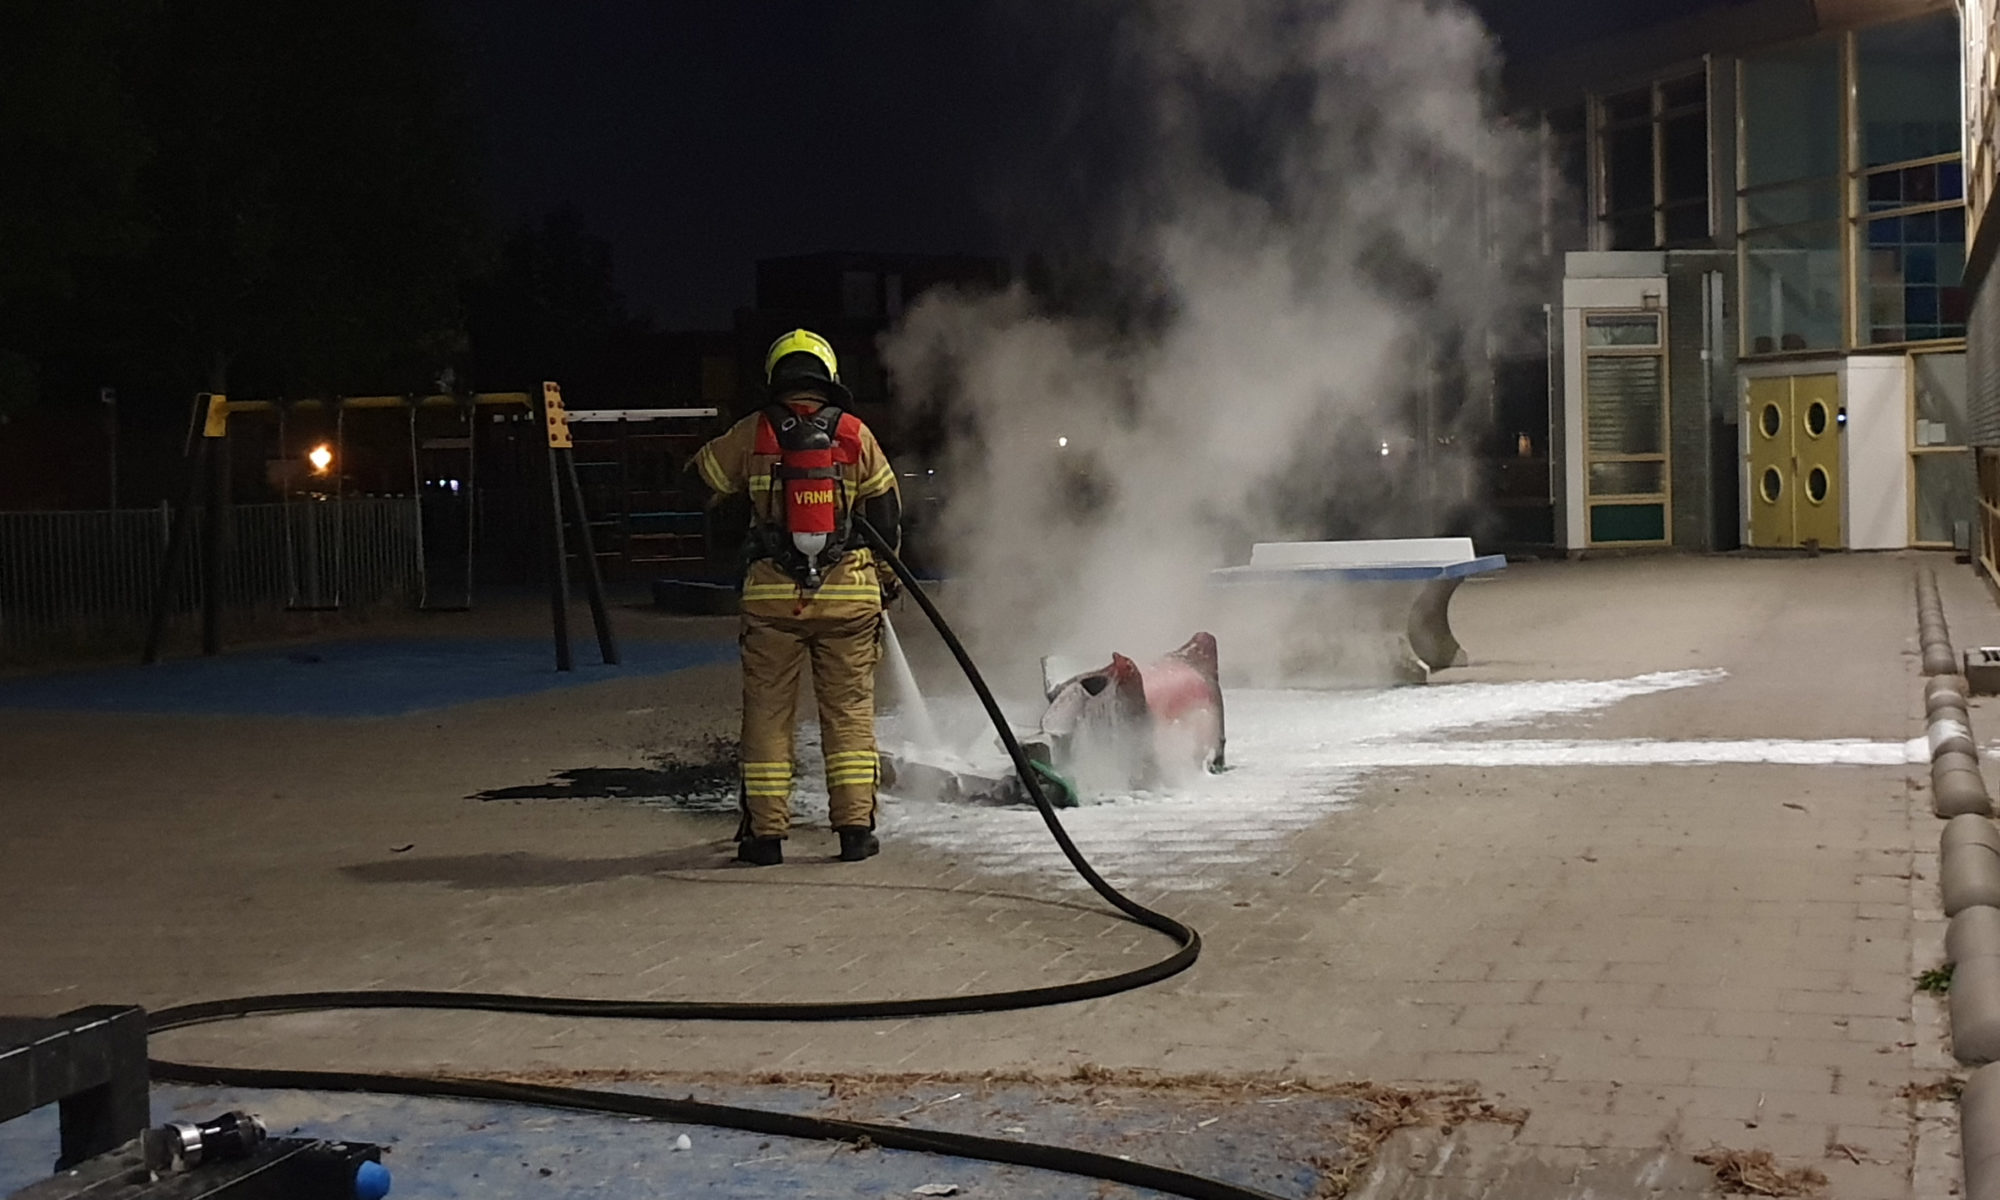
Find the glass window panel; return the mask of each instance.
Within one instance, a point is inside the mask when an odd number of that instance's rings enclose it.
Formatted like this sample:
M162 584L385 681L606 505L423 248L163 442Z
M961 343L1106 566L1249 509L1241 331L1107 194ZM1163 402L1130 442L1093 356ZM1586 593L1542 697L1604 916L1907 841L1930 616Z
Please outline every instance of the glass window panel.
M1899 173L1902 178L1902 194L1905 201L1912 204L1932 203L1938 200L1937 164L1928 164L1904 169Z
M1885 171L1867 176L1867 197L1871 210L1892 209L1902 206L1902 175L1895 171Z
M1635 212L1615 214L1609 219L1610 250L1643 250L1655 248L1658 244L1654 210L1649 207Z
M1593 542L1621 542L1662 541L1666 540L1664 504L1599 504L1590 507L1590 537Z
M1662 107L1666 109L1676 109L1706 104L1707 94L1707 78L1703 75L1697 75L1661 84Z
M1964 244L1966 228L1965 221L1965 212L1962 206L1940 211L1937 215L1939 231L1938 237L1941 242Z
M1708 239L1710 235L1709 207L1705 199L1684 204L1668 206L1664 211L1665 239L1668 245L1683 245Z
M1897 217L1872 219L1868 223L1868 240L1870 247L1900 246L1904 240L1902 219Z
M1863 341L1872 345L1961 336L1969 300L1963 287L1964 245L1916 243L1868 248L1859 288L1865 316Z
M1962 453L1922 454L1913 456L1916 497L1916 540L1927 543L1954 544L1957 522L1971 522L1976 510L1977 489L1975 466L1970 451Z
M1604 120L1608 123L1642 120L1649 120L1652 114L1651 88L1644 88L1607 97L1603 101Z
M1949 10L1916 19L1862 30L1856 35L1857 95L1864 165L1870 166L1953 152L1959 143L1961 44L1956 13Z
M1965 355L1961 353L1919 354L1911 356L1914 377L1915 413L1918 422L1915 443L1923 446L1964 445L1969 437L1969 380Z
M1903 240L1910 244L1935 244L1939 239L1940 228L1936 211L1906 215L1903 219Z
M1582 232L1592 226L1596 216L1590 211L1589 164L1589 147L1584 106L1580 104L1549 112L1548 123L1552 146L1552 163L1560 178L1559 194L1553 200L1557 229L1566 234L1565 241L1581 240Z
M1654 347L1660 345L1659 318L1656 314L1609 314L1588 316L1586 320L1586 346L1593 348L1622 347Z
M1595 462L1589 465L1589 491L1592 496L1656 495L1665 493L1665 463L1661 461L1617 461L1613 462Z
M1838 175L1841 170L1840 112L1842 107L1838 38L1827 38L1745 60L1742 65L1745 186Z
M1961 161L1953 160L1938 165L1939 179L1939 199L1944 200L1964 199L1963 165Z
M1838 184L1831 180L1753 192L1744 196L1745 226L1752 229L1811 222L1837 220L1840 215L1840 198Z
M1910 283L1937 284L1938 247L1932 246L1911 246L1903 252L1902 271L1904 279Z
M1605 157L1607 210L1615 212L1651 206L1655 203L1653 138L1653 127L1649 124L1608 133L1605 138Z
M1709 187L1709 153L1706 111L1670 119L1662 124L1661 145L1663 176L1663 196L1668 202L1706 198Z
M1842 343L1846 282L1840 247L1840 225L1829 224L1745 235L1744 295L1746 349L1751 353L1839 348Z
M1877 326L1901 326L1905 321L1904 303L1905 291L1899 283L1886 286L1876 286L1869 289L1869 315L1871 323Z
M1591 455L1636 455L1664 453L1664 424L1663 363L1658 355L1598 356L1587 357L1585 390L1587 443Z

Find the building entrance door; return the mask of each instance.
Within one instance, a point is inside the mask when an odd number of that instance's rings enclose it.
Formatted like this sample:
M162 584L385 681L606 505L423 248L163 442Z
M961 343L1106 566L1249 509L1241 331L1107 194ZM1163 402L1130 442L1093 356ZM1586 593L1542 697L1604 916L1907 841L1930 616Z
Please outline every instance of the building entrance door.
M1845 545L1841 511L1841 469L1838 378L1830 375L1751 379L1748 389L1749 467L1750 498L1749 541L1754 548L1785 548L1805 546L1836 548Z

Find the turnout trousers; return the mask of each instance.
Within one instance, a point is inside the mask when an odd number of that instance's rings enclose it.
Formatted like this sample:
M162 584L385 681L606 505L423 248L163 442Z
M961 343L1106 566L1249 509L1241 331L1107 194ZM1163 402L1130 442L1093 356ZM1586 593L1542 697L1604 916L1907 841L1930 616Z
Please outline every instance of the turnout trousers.
M739 640L744 688L740 750L742 820L737 837L785 838L790 824L796 714L801 675L809 660L821 727L831 826L873 828L879 765L874 726L875 671L881 655L881 612L843 617L743 615Z

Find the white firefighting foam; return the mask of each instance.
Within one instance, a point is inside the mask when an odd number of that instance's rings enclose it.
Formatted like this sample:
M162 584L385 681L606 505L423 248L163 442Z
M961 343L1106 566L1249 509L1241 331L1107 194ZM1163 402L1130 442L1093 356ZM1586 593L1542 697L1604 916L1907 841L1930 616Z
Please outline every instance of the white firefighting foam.
M1270 864L1283 839L1350 803L1367 772L1384 768L1748 764L1895 766L1927 759L1927 749L1918 742L1837 739L1821 741L1753 739L1671 741L1644 739L1476 740L1467 734L1600 711L1627 699L1720 682L1727 674L1717 669L1648 674L1619 680L1457 684L1360 692L1232 691L1227 695L1230 770L1171 793L1109 796L1062 815L1082 852L1114 883L1167 890L1201 890L1218 884L1237 867ZM1037 813L1027 808L999 808L887 797L880 820L886 837L932 847L981 872L1075 881ZM796 799L802 819L823 812L823 794L806 784ZM884 718L884 748L897 748L893 717ZM802 755L809 778L812 751Z

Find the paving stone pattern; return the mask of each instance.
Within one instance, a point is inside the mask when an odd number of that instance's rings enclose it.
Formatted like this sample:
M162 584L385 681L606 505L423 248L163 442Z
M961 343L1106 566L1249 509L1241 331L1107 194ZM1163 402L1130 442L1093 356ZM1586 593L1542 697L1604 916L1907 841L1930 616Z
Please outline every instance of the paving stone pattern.
M846 1025L652 1025L426 1013L313 1014L183 1032L161 1048L171 1056L302 1067L685 1072L1070 1072L1081 1065L1377 1082L1467 1080L1532 1114L1505 1145L1538 1165L1518 1178L1577 1180L1605 1154L1757 1147L1823 1170L1843 1200L1940 1195L1952 1163L1918 1163L1916 1107L1898 1091L1941 1077L1935 1001L1912 996L1911 976L1935 943L1935 834L1916 767L1717 766L1390 768L1369 773L1349 802L1247 861L1192 863L1202 887L1149 887L1140 897L1201 928L1209 948L1194 971L1148 991L1042 1012ZM391 719L327 720L6 712L0 728L0 1010L50 1013L93 1001L164 1004L246 992L395 985L768 1000L962 991L1070 979L1134 964L1169 947L1089 901L898 839L889 813L883 856L859 867L835 863L824 826L798 831L785 868L759 872L725 865L731 818L611 801L470 802L473 792L540 782L568 768L635 766L728 729L737 678L726 664ZM1794 559L1668 557L1522 567L1461 589L1454 620L1476 664L1446 680L1621 679L1656 671L1722 670L1717 682L1630 698L1591 714L1553 718L1507 737L1905 739L1922 734L1911 565L1938 564L1954 633L1966 644L2000 639L1992 605L1960 569L1912 554ZM1423 1175L1423 1196L1482 1196L1495 1156L1471 1155ZM902 623L922 671L938 669L913 632ZM2000 714L1981 701L1972 716L1981 734Z

